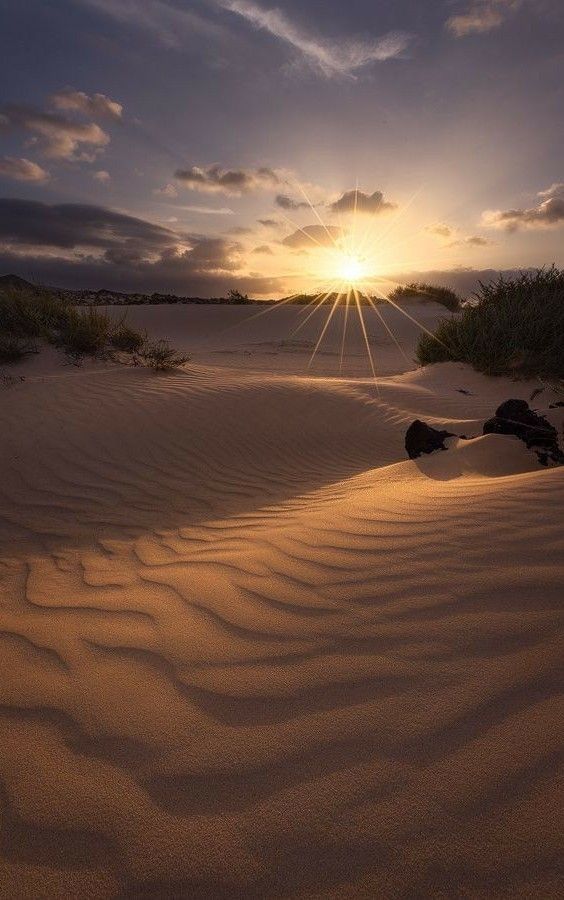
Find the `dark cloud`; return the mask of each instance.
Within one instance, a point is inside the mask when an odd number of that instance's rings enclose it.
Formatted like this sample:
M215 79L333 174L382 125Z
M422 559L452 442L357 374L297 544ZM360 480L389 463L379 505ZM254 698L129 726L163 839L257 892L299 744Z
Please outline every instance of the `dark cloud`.
M329 205L331 212L338 213L348 213L356 211L362 214L375 215L396 209L397 207L395 203L385 201L382 191L375 191L372 195L367 194L362 191L353 189L344 193L338 200Z
M255 254L259 254L272 255L274 250L268 245L264 244L254 248L252 252Z
M539 192L538 196L543 199L537 205L530 208L514 209L503 211L485 211L481 219L485 225L509 231L515 231L521 228L537 229L555 226L564 222L564 183L555 183L546 190Z
M131 216L102 207L79 204L49 205L35 201L0 199L0 270L14 272L50 284L72 287L106 287L117 290L162 291L205 296L225 294L229 287L237 286L246 291L275 294L282 290L276 279L242 277L240 273L243 256L243 247L236 241L183 233Z
M57 113L44 112L30 107L18 105L11 105L4 108L0 119L2 126L25 131L33 135L32 141L44 156L54 159L93 161L97 155L110 141L109 135L94 123L81 123L67 118Z
M134 241L140 248L146 247L148 251L163 250L179 242L178 236L171 230L149 222L102 207L79 204L67 204L51 205L36 201L16 199L0 199L0 241L19 246L47 247L71 250L83 247L109 249Z
M212 165L205 168L194 166L187 169L178 169L175 173L175 178L189 189L202 192L213 193L221 193L231 196L237 196L257 190L275 188L284 182L281 175L271 168L263 167L256 169L244 169L226 170L217 165Z
M293 210L306 209L310 208L310 203L303 201L297 201L285 194L278 194L275 199L276 205L282 209L287 210Z
M19 181L33 182L38 183L45 182L49 177L49 173L36 163L24 158L5 157L0 157L0 177L7 177Z
M334 226L312 225L296 231L285 238L282 242L284 245L293 249L312 249L319 245L324 246L331 246L342 237L342 230Z
M66 88L50 96L50 103L56 109L64 111L73 111L94 117L104 117L118 120L122 118L123 106L118 102L100 93L90 95L70 88Z
M259 224L263 225L265 227L277 227L280 223L280 222L274 219L270 218L266 218L264 219L259 219L257 220Z

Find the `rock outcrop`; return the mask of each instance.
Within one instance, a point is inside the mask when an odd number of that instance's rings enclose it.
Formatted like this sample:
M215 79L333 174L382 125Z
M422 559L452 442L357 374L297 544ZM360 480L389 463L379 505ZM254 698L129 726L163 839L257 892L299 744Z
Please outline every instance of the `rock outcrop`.
M446 438L453 436L453 434L444 430L437 430L420 420L415 420L410 426L406 434L405 441L405 445L408 456L412 459L416 459L423 454L429 454L437 450L446 450L444 443Z
M495 416L486 421L483 427L483 434L497 434L514 435L524 442L528 448L535 451L541 463L546 465L550 462L559 463L564 463L564 455L558 446L558 434L556 429L547 419L531 410L526 400L510 399L500 405L496 411Z

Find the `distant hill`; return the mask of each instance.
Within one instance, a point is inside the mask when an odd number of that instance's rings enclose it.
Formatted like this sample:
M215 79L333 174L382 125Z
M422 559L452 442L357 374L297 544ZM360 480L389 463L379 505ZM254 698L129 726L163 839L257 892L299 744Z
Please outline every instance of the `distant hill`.
M157 293L146 294L140 293L128 293L103 289L94 290L84 289L68 289L34 284L14 274L7 274L0 277L0 294L9 291L20 291L28 293L33 293L46 291L70 302L77 305L149 305L172 304L212 304L245 305L271 303L276 301L261 301L255 300L237 291L232 291L228 297L210 298L191 297Z
M0 276L0 291L14 290L25 291L36 291L36 286L17 275L13 274L8 274L6 275Z

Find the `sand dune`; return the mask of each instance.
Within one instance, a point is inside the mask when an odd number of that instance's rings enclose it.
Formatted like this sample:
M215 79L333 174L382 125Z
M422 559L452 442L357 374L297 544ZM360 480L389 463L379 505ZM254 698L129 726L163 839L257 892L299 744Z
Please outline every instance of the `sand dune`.
M293 373L304 361L288 351L272 358L268 375L263 360L211 366L209 344L187 370L160 378L141 368L30 369L25 381L0 391L4 431L0 452L0 605L2 825L0 897L75 897L556 897L561 895L562 630L561 626L564 468L544 469L517 439L481 434L481 423L508 396L529 398L534 385L492 380L454 364L407 372L396 357L393 378L311 378ZM405 459L405 427L417 417L473 439L416 462ZM545 411L555 396L547 387L534 403Z

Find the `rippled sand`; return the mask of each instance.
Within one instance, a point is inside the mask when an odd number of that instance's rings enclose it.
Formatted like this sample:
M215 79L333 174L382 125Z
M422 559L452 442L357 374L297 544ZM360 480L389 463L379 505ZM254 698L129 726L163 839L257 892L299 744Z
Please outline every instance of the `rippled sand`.
M158 377L143 369L32 370L24 382L0 389L3 434L0 443L0 743L2 814L0 893L1 898L524 897L561 897L562 591L564 469L541 469L519 441L490 434L415 463L404 458L405 427L416 417L473 436L498 403L512 395L528 399L534 386L488 379L452 363L380 380L290 375L273 361L270 371L196 364L171 376ZM545 410L553 396L547 389L534 403Z

